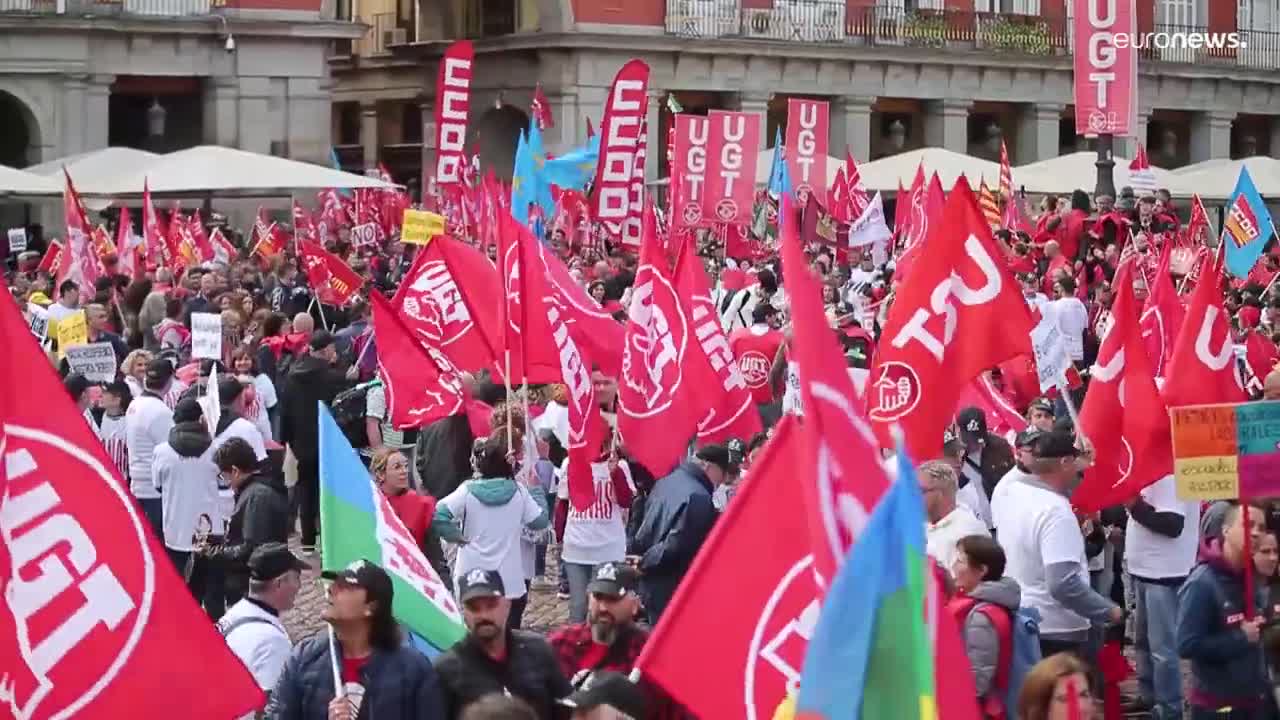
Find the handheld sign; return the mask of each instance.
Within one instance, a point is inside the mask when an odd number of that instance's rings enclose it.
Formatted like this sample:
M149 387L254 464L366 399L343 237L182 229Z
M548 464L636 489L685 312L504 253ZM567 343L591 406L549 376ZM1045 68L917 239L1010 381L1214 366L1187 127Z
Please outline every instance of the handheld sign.
M445 217L439 214L425 211L406 209L403 216L401 230L401 242L408 244L426 245L435 236L445 234Z
M365 223L351 228L350 235L353 247L359 247L375 245L378 241L381 235L381 228L375 223Z
M26 251L28 242L27 234L25 228L12 228L7 231L9 253L16 254Z
M220 359L222 355L222 332L221 315L214 313L192 313L191 317L192 331L192 358Z
M88 340L87 320L84 310L79 310L75 313L57 321L57 336L60 356L65 356L66 350L71 347L86 344Z
M1032 345L1036 364L1039 384L1042 391L1047 391L1056 386L1066 385L1066 374L1071 365L1065 339L1056 324L1051 322L1041 322L1031 332Z
M28 303L29 327L33 335L42 346L48 348L48 335L49 315L47 310L34 303Z
M1280 400L1243 403L1176 407L1170 409L1174 455L1174 468L1178 497L1183 500L1250 499L1280 495Z
M118 362L110 342L95 342L71 347L66 349L66 356L71 372L84 375L89 381L97 383L111 383L115 378Z

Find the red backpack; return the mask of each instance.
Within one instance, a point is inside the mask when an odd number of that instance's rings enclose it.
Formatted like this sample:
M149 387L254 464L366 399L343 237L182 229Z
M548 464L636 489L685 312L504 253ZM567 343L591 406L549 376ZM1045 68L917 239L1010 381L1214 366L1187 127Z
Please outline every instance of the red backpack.
M997 635L999 646L999 652L995 675L991 687L986 695L980 698L980 707L984 720L1003 720L1007 715L1005 699L1009 686L1013 649L1012 621L1008 610L992 603L981 602L969 596L958 595L948 603L948 609L951 610L963 634L964 625L970 613L976 610L984 614L991 623Z

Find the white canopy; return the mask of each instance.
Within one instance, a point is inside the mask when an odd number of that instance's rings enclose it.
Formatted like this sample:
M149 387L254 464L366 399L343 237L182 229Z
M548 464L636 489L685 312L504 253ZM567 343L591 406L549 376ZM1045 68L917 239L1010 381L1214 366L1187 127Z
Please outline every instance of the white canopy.
M162 156L155 153L124 147L109 147L65 157L45 162L26 169L29 172L51 178L61 186L63 182L63 171L65 167L78 191L83 190L84 186L97 184L109 178L126 173L139 171Z
M898 154L860 165L859 170L863 184L868 191L896 192L899 186L907 189L912 185L918 167L923 165L926 175L936 172L944 190L950 190L960 176L965 175L971 187L976 190L983 179L989 187L998 187L999 175L999 164L941 148L929 147Z
M1013 185L1015 189L1023 188L1031 194L1066 193L1078 188L1092 191L1096 184L1097 174L1097 152L1081 151L1012 168ZM1132 186L1129 167L1131 159L1114 155L1113 181L1117 191L1126 186ZM1173 181L1173 172L1152 166L1157 188L1168 188Z
M1173 169L1171 172L1176 175L1186 174L1210 168L1216 167L1220 165L1232 162L1229 158L1215 158Z
M35 195L54 195L62 192L62 183L26 171L0 166L0 194Z
M764 185L768 183L774 157L774 148L768 148L758 153L756 172L756 185ZM827 155L825 188L829 188L833 184L838 168L843 165L843 160L832 156ZM796 182L796 178L791 178L793 186Z
M1233 192L1242 168L1248 168L1250 176L1263 198L1280 198L1280 160L1264 156L1256 156L1248 158L1218 162L1200 163L1198 168L1174 174L1170 184L1170 193L1184 198L1198 193L1203 200L1216 200L1225 201Z
M292 189L355 188L391 189L397 186L379 180L322 166L220 146L199 146L161 156L142 168L102 178L94 183L75 181L78 190L85 195L141 195L146 182L153 193L222 193L251 195L286 194Z

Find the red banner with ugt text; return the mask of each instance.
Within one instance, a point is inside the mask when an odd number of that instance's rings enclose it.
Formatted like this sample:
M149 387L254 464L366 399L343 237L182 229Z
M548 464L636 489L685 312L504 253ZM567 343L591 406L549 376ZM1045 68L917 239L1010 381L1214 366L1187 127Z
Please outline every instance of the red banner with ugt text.
M438 72L434 113L437 156L435 170L435 183L442 193L447 196L456 191L462 182L463 171L466 161L464 150L469 109L474 51L471 41L457 41L448 48L441 60Z
M635 247L640 245L640 221L643 202L644 122L647 110L648 65L638 60L630 60L618 71L607 98L600 128L601 143L591 199L592 212L614 238L629 237L628 243ZM641 179L638 198L635 180L638 171Z
M1133 45L1137 37L1135 0L1071 0L1074 26L1074 101L1077 134L1092 136L1103 134L1126 136L1136 129L1137 51Z
M670 222L672 232L703 225L702 199L705 189L707 162L708 118L677 113L675 117L671 175L672 179L671 190L673 194L670 204L671 212Z
M722 224L747 224L751 218L757 160L760 148L761 116L756 113L713 111L708 114L709 126L707 156L707 177L702 206L703 216L711 222Z
M826 101L792 98L788 100L787 126L784 144L789 176L799 205L803 206L812 194L823 206L827 206L827 164L829 140L829 105Z

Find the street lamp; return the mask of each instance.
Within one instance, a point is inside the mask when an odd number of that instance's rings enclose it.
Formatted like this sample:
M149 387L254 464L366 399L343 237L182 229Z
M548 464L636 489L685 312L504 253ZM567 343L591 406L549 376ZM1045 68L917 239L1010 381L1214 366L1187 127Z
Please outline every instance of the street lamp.
M1106 195L1115 198L1116 194L1113 172L1115 165L1113 153L1114 143L1114 136L1108 133L1098 135L1096 142L1097 158L1096 162L1097 174L1095 190L1095 197Z

